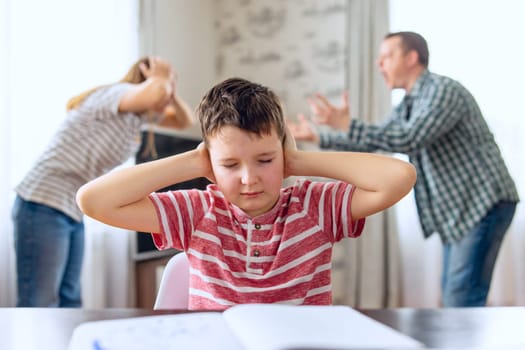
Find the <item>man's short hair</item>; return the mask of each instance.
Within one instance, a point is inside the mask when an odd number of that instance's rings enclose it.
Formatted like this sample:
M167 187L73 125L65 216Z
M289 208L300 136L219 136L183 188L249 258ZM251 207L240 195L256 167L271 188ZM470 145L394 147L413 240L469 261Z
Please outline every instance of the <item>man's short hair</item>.
M425 39L419 34L414 32L406 31L400 31L387 34L384 39L395 37L400 37L405 52L413 50L417 51L418 56L418 60L420 64L426 68L428 67L429 59L429 51L427 43Z
M241 78L230 78L219 83L210 89L203 97L196 110L196 114L200 122L203 140L207 143L208 138L226 126L233 126L253 133L257 135L270 134L275 130L280 139L284 142L286 131L282 107L279 99L273 91L267 87Z

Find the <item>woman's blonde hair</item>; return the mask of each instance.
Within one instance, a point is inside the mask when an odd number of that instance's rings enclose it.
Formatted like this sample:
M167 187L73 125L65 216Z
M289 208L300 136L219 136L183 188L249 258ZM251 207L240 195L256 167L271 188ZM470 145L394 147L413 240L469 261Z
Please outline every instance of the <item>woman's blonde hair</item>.
M126 74L119 82L125 82L137 84L144 82L146 78L143 74L140 68L140 64L144 64L149 68L149 59L147 56L141 58L132 65ZM86 98L99 89L107 85L100 85L85 91L69 99L66 105L66 110L69 111L77 108Z

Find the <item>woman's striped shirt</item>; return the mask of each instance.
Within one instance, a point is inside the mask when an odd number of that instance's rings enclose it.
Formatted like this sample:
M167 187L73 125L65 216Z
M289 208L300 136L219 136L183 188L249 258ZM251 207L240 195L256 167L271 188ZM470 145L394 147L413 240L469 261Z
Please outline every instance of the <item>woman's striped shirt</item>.
M131 113L119 113L118 108L121 97L132 84L120 83L101 88L88 97L78 108L71 110L45 150L15 190L23 199L43 204L61 211L76 220L80 222L83 216L75 201L76 191L84 184L105 173L129 159L138 149L140 145L140 132L143 121L138 115Z

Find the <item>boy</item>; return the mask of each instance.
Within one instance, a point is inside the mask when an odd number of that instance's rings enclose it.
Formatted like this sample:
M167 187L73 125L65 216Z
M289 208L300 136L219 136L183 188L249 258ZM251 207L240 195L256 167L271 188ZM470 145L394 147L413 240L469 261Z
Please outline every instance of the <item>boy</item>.
M382 155L350 152L306 152L297 150L293 139L287 133L279 98L266 87L234 77L216 85L203 98L196 112L199 118L204 142L195 150L113 172L84 185L77 194L77 202L85 214L108 224L136 231L153 232L153 239L159 249L173 248L186 251L191 266L189 309L224 309L239 303L331 304L331 253L333 244L343 238L359 236L363 228L365 217L390 207L408 193L415 183L415 170L409 163ZM197 177L206 177L213 182L206 190L183 190L157 193L153 191ZM283 180L289 176L318 176L340 180L328 182L313 182L303 179L288 188L282 188Z

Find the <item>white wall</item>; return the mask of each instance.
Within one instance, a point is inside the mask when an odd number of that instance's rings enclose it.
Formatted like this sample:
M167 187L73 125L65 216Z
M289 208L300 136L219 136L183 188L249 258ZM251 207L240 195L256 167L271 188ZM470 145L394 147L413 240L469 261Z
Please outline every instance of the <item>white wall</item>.
M289 118L294 118L298 112L310 112L305 99L317 92L339 99L345 85L347 73L346 27L347 17L346 0L291 0L283 1L279 0L255 1L221 0L216 2L216 27L218 48L217 55L217 73L219 79L239 76L269 86L281 97Z
M174 66L178 74L178 93L194 108L203 95L215 82L215 62L216 48L214 32L214 0L140 0L140 30L141 52L145 55L157 55L167 58ZM200 135L197 126L190 130L175 132L179 134L193 136Z
M235 0L141 0L141 29L142 53L166 56L175 66L179 74L179 92L192 106L196 106L203 94L215 83L229 77L238 76L253 80L270 87L282 98L287 109L292 116L299 112L307 112L306 97L318 91L331 97L340 95L346 84L345 64L347 53L345 45L346 25L345 0L286 0L247 1Z

